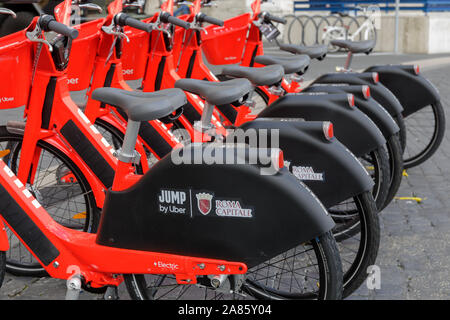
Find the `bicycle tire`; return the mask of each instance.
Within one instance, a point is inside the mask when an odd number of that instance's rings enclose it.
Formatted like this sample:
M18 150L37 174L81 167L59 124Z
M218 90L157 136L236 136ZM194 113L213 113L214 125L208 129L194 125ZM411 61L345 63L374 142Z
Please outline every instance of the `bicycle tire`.
M298 299L303 298L310 299L315 297L326 300L337 300L342 298L342 267L338 251L335 240L330 231L310 241L310 242L319 265L320 283L315 285L319 288L319 294L312 293L303 295L298 294L282 295L277 294L262 287L262 285L251 281L247 278L246 283L242 285L243 292L249 295L243 296L241 293L237 294L230 294L231 299L247 298L266 299ZM124 275L126 286L131 298L137 300L151 300L157 297L158 292L165 289L167 285L162 286L168 276L164 275L157 279L158 287L149 287L144 275ZM222 298L224 295L214 295L213 289L205 287L201 288L192 285L190 287L194 287L198 290L210 290L211 295L204 294L203 298ZM185 289L186 285L178 286L175 282L172 286L175 288ZM165 297L162 292L160 296ZM192 297L187 297L187 299L192 299ZM191 288L184 291L185 293ZM173 292L175 290L169 289Z
M353 235L352 238L340 236L337 232L338 224L333 231L334 236L335 236L343 265L343 298L347 297L360 287L367 277L367 268L375 263L378 253L380 241L380 228L378 211L376 207L375 202L370 192L365 192L354 198L358 208L358 217L354 217L357 222L351 226L359 232L351 230L345 231ZM360 237L357 249L353 241L357 241L357 239L351 239L358 236ZM345 249L345 244L351 247ZM349 253L352 256L349 258Z
M382 210L390 204L399 190L402 181L404 168L403 161L403 151L401 145L400 140L398 135L394 135L387 139L386 145L389 156L390 180L390 185L387 194L385 202L383 206L379 207L380 211Z
M413 125L411 119L416 113L405 118L405 126L408 131L406 139L406 148L403 160L405 169L413 168L423 163L429 159L435 154L442 142L445 134L446 126L446 122L445 113L441 102L439 101L426 107L431 107L434 119L434 126L431 138L424 148L418 152L411 155L408 154L414 138L415 138ZM417 112L424 112L425 108Z
M52 155L62 163L75 177L81 188L81 195L84 200L86 206L84 212L85 218L71 218L75 220L83 219L85 223L74 223L73 227L77 229L79 228L86 232L96 232L98 226L100 213L95 204L96 203L91 189L81 170L63 153L56 148L44 141L39 141L37 145L40 149L45 151ZM16 243L17 247L11 246L6 259L6 268L7 272L17 276L27 276L40 277L49 275L45 270L20 242L8 228L10 243ZM3 159L8 166L15 172L15 169L21 148L21 143L23 136L9 133L5 126L0 126L0 143L15 143L13 151ZM29 254L30 263L25 263L20 260L10 258L14 253L16 247L20 254L21 250L26 250L25 254ZM53 203L48 206L44 203L41 203L44 208L48 209L52 207ZM66 225L68 228L72 225Z
M400 130L397 134L399 138L400 143L402 150L403 155L406 149L407 137L407 132L406 127L405 120L401 114L398 115L393 117L394 120L397 124L399 126Z
M373 178L375 182L375 185L373 189L373 195L376 202L377 208L384 208L387 198L390 187L391 186L389 176L390 172L389 161L389 155L387 150L382 147L380 147L365 156L373 159L368 162L375 162L376 164L374 171L375 176ZM261 110L267 107L269 102L269 98L265 92L258 87L256 87L254 93L260 97L259 101L264 101L261 106L257 105L255 109ZM223 76L222 79L226 79Z

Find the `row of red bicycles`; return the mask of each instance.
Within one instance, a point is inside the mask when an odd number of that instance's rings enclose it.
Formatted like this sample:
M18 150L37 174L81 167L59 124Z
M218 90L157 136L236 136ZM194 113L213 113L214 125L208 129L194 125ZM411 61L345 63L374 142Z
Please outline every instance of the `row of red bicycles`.
M67 279L67 299L77 299L81 290L101 294L110 299L118 298L118 286L124 283L132 299L341 299L349 296L370 277L368 270L375 264L380 240L379 214L393 199L401 183L403 169L418 165L433 155L442 140L445 119L437 90L412 66L374 66L362 72L350 71L351 58L357 53L371 53L376 43L337 41L333 44L349 51L347 63L341 72L322 75L306 88L301 83L312 59L325 59L327 46L308 47L279 44L282 55L264 55L263 40L275 41L280 34L276 25L286 21L261 10L261 0L252 3L252 12L223 22L200 11L209 1L194 0L189 14L174 18L175 1L167 0L155 15L141 20L126 14L122 0L109 2L106 16L74 24L73 9L100 10L96 5L65 0L55 7L54 14L35 17L27 28L0 38L0 64L4 75L0 87L1 110L24 106L24 121L9 121L0 128L0 285L5 271L18 275ZM411 132L421 128L430 123L431 136L421 133L419 142ZM203 60L204 55L210 64L225 65L220 74L214 74ZM85 92L85 104L75 103L71 92ZM13 11L0 7L0 13L15 16Z

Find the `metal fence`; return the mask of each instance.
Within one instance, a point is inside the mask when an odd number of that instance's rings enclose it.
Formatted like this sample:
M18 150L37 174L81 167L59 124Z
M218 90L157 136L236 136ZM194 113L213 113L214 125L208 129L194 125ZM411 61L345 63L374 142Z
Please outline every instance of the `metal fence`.
M311 15L302 14L298 15L288 15L284 17L289 21L284 27L283 34L283 41L286 43L308 45L321 44L325 43L323 37L327 27L331 26L340 27L345 27L349 32L353 32L359 29L362 24L367 20L367 17L363 15L355 16L341 16L337 14L325 15ZM358 37L354 40L364 40Z
M357 6L363 6L376 5L383 11L387 12L396 10L396 0L390 0L379 1L371 0L356 0L352 1L340 0L330 0L326 1L318 0L302 0L298 1L294 1L294 12L309 11L329 11L332 13L347 12L354 9ZM416 10L427 12L450 11L450 0L400 0L399 7L400 10Z

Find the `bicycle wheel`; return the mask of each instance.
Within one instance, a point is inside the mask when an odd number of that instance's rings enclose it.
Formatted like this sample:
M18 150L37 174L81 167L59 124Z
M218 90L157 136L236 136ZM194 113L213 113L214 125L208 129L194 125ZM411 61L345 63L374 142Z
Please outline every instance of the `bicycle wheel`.
M343 273L343 285L344 289L343 298L347 297L357 289L364 281L367 277L367 268L375 263L378 252L380 240L380 230L378 212L375 205L375 202L370 192L365 192L328 210L336 224L333 230L333 234L337 242L338 247L342 263Z
M37 147L40 151L40 157L37 163L37 168L33 184L27 184L27 188L37 199L55 221L64 226L73 229L81 230L85 232L95 232L98 226L99 214L93 193L86 179L81 171L67 156L57 149L44 141L39 141ZM47 275L44 269L34 257L19 240L12 231L7 228L10 248L6 256L6 268L8 272L20 276L43 276ZM19 166L23 136L12 134L7 131L5 126L0 126L0 150L10 149L10 153L2 159L16 174Z
M411 168L420 165L431 157L437 150L442 142L445 132L445 124L446 126L445 114L441 102L436 102L410 115L405 118L406 133L406 147L403 157L405 169Z
M400 114L396 116L393 116L394 121L396 122L400 129L400 130L397 134L398 138L400 142L402 153L403 154L406 148L407 133L406 130L405 120L401 114Z
M379 208L379 211L383 210L387 206L391 203L398 191L400 187L403 176L403 151L401 147L400 139L398 135L394 135L387 139L386 145L389 157L390 180L390 184L389 189L387 193L386 199L383 206Z
M152 299L212 299L216 300L245 299L341 299L342 293L342 268L335 240L329 231L328 233L290 250L249 270L244 283L239 289L229 290L232 286L220 291L209 285L209 277L200 277L199 281L203 285L178 285L174 276L164 275L125 275L125 282L131 298L141 300Z
M375 184L372 193L377 205L377 208L384 208L391 185L389 176L390 172L389 162L390 158L390 153L382 147L381 147L359 159L374 181ZM256 86L254 93L253 100L256 102L255 113L259 113L268 106L269 99L265 92ZM397 165L398 159L394 159L393 165L397 164L394 168L398 170L398 163ZM397 191L394 186L391 192ZM395 156L393 152L391 156ZM387 149L392 149L388 147Z
M370 175L374 182L374 186L372 190L372 194L374 198L378 209L384 208L390 187L390 177L389 158L387 150L383 147L380 147L375 150L359 158L360 161Z

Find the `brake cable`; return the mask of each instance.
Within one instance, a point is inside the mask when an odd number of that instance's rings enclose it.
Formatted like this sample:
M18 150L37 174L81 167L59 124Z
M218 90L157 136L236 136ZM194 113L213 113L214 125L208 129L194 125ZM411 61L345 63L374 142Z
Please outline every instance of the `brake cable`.
M177 64L177 70L175 71L178 71L183 52L185 51L189 44L192 40L195 31L204 31L206 35L207 34L208 34L207 30L199 25L202 23L197 20L197 14L194 18L194 22L193 23L188 30L192 30L190 34L189 38L186 42L186 32L184 33L183 40L183 45L180 51Z
M32 42L38 42L35 56L33 64L32 72L31 85L33 85L35 75L42 50L42 48L44 44L48 46L50 52L54 51L52 46L47 40L43 39L42 31L39 25L39 20L38 20L35 27L33 31L29 32L27 31L26 33L26 37Z
M130 40L126 34L122 32L121 33L121 28L120 26L115 24L114 19L112 19L111 24L108 26L102 26L101 30L107 34L115 36L110 49L110 50L105 62L105 66L107 64L112 56L115 47L118 39L122 40L122 37L126 39L129 44Z

